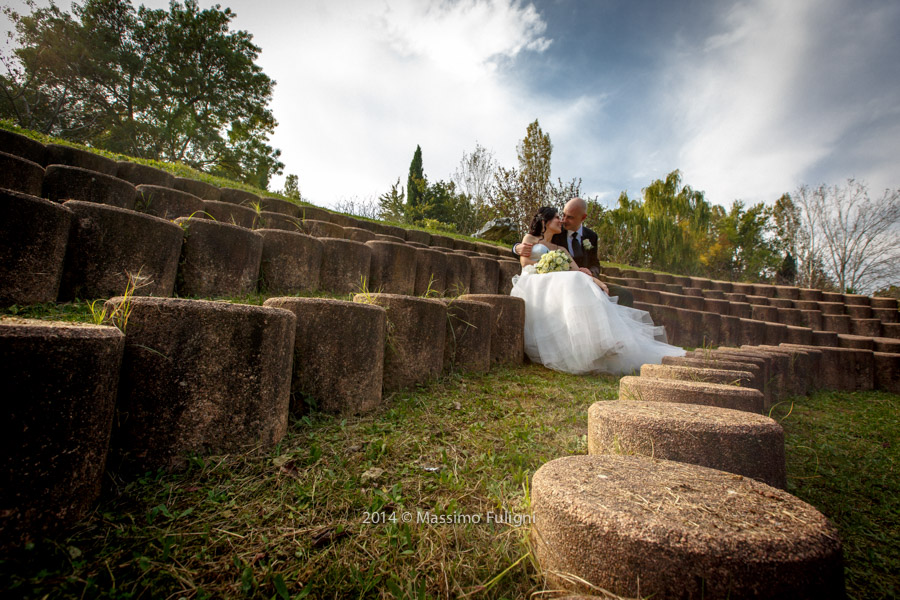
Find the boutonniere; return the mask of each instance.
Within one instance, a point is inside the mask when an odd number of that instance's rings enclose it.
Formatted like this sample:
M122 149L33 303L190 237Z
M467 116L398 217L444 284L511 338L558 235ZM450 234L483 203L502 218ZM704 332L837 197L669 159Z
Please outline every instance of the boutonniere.
M589 239L584 239L582 243L582 245L584 249L589 251L593 249L593 245Z

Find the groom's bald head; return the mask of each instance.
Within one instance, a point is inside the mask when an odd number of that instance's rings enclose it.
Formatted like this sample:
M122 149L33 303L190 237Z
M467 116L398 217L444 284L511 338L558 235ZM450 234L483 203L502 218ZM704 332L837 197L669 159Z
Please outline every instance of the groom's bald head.
M562 217L562 223L566 230L571 231L577 231L582 224L586 217L587 204L583 199L576 197L569 200L565 205Z

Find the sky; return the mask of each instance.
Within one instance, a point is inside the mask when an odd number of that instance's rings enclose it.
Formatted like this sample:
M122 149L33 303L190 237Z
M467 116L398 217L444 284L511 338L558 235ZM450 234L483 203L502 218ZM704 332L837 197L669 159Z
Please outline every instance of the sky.
M237 13L231 28L248 30L262 51L257 63L277 82L271 108L279 124L269 143L281 150L285 174L274 179L269 189L279 190L286 174L297 174L304 199L330 208L345 200L374 200L399 178L404 186L415 147L421 145L425 173L430 181L449 180L463 157L481 143L502 166L516 167L516 147L535 118L552 139L552 178L581 178L583 194L611 206L624 190L634 199L652 182L679 168L684 183L704 192L709 202L730 206L733 200L770 203L801 185L839 184L852 177L867 182L874 194L900 185L900 2L893 0L421 0L217 0ZM168 6L167 0L132 0L158 9ZM204 9L215 2L199 0Z

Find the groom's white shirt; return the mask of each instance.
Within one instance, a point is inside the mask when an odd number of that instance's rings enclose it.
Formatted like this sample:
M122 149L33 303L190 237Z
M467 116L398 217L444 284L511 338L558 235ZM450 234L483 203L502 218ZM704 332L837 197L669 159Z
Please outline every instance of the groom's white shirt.
M570 256L574 256L574 251L572 245L573 238L577 236L579 239L583 239L583 224L576 231L574 237L571 231L564 230L566 234L567 240L568 249Z

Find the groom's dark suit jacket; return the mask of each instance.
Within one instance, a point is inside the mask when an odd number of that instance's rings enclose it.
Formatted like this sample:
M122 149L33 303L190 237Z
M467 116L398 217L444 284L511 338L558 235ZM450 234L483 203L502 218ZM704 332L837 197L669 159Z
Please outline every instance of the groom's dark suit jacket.
M598 235L588 227L582 226L583 238L579 240L578 248L573 241L573 258L578 266L589 269L596 277L600 275L600 267L598 255ZM633 307L634 300L631 292L611 283L607 283L611 296L618 296L618 304ZM568 250L568 231L564 230L552 237L551 242ZM585 249L583 245L584 240L590 240L591 250Z

